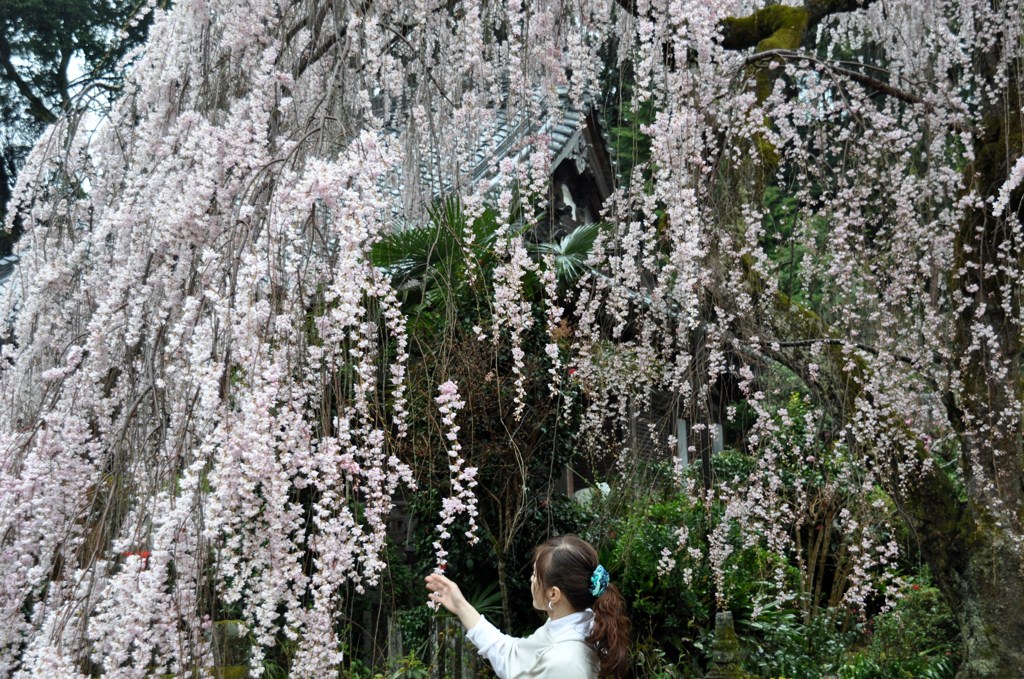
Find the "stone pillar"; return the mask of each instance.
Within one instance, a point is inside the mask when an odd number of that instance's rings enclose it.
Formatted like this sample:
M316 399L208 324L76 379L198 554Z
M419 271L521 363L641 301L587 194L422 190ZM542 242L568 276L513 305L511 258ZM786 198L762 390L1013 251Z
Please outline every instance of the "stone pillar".
M403 644L403 637L397 615L392 614L387 616L387 653L388 661L393 664L398 664L405 656Z
M755 675L745 672L740 665L740 649L739 640L734 628L732 612L721 612L716 614L715 627L715 637L712 647L712 660L705 679L753 679Z

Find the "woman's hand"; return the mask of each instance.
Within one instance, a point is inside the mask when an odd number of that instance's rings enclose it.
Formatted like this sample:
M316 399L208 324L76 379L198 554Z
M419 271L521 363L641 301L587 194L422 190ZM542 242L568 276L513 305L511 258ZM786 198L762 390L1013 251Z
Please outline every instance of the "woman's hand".
M438 573L433 573L425 577L426 587L431 592L430 599L440 604L446 609L457 616L467 630L472 628L479 620L481 616L465 598L457 584L442 574Z

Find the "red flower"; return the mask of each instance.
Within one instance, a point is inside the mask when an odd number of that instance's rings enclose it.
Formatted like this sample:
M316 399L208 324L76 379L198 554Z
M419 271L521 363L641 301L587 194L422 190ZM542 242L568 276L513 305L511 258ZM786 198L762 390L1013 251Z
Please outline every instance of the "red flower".
M920 585L916 584L912 584L914 585L911 585L911 589L915 591L919 591L921 589Z

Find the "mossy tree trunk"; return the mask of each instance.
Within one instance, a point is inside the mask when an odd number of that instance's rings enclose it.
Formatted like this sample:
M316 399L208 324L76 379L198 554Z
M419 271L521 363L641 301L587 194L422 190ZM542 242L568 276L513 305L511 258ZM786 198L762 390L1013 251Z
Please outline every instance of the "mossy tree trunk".
M930 557L957 614L965 643L965 661L957 679L1024 676L1024 546L1019 530L1024 520L1024 453L1022 446L1021 407L1024 397L1021 368L1021 291L1018 282L1010 278L1021 266L1019 245L1013 242L1024 218L1024 190L1018 188L1010 198L1008 214L994 214L991 207L1009 175L1010 164L1024 153L1021 129L1021 98L1016 73L1011 73L1004 99L989 112L984 129L975 134L975 162L966 169L967 179L985 202L963 219L956 243L956 268L953 281L967 301L957 318L954 355L962 357L959 367L960 389L944 398L950 418L960 433L961 465L967 496L958 530L947 531L945 539L953 556L947 563ZM978 328L987 328L990 336L979 338ZM926 554L936 551L926 544L922 546ZM994 79L995 71L982 65Z

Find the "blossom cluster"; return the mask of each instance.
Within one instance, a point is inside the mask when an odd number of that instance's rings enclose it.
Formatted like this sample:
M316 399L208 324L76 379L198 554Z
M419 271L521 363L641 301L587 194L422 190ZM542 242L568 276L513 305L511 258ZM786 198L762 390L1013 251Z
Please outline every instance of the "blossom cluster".
M443 571L447 564L447 551L444 547L444 542L452 536L449 529L459 515L465 514L469 526L465 533L468 544L475 544L478 540L476 518L478 514L476 496L472 490L477 484L477 468L468 466L461 453L462 447L458 439L460 427L456 422L457 414L465 405L458 392L458 386L452 381L448 381L438 386L439 395L435 398L445 431L446 453L449 461L448 468L450 476L451 495L443 500L440 512L440 522L436 527L438 537L433 543L436 559L436 570Z

